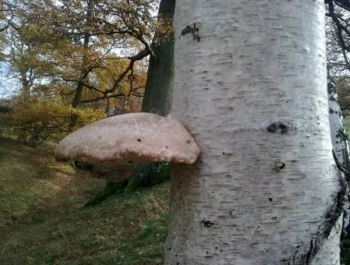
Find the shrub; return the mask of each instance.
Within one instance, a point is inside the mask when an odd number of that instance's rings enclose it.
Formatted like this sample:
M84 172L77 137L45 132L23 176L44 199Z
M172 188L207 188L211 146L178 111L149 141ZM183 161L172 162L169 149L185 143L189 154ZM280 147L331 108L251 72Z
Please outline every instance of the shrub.
M104 112L100 109L92 109L88 108L74 109L70 106L61 102L33 100L29 102L19 102L13 105L10 113L5 114L1 114L0 129L5 128L10 131L15 135L23 142L32 146L36 146L48 141L52 141L56 142L68 134L70 129L70 117L74 115L78 116L79 120L77 127L83 126L87 124L105 117Z

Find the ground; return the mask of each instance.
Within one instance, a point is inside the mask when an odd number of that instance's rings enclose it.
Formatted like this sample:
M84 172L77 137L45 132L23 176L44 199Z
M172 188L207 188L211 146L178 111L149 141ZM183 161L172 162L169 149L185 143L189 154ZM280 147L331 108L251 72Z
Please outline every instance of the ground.
M100 204L92 207L83 206L105 187L104 180L92 177L91 173L74 168L68 163L59 163L54 160L52 149L40 150L30 148L22 145L15 141L0 137L0 265L37 264L105 264L150 265L163 263L163 248L165 240L169 201L169 182L163 184L126 195L116 194ZM344 242L342 254L345 259L349 256L349 250L350 242ZM350 118L344 120L345 128L350 132Z
M93 196L104 188L105 180L92 177L89 172L74 168L68 163L60 163L55 161L52 154L52 150L38 150L27 147L8 139L0 137L0 264L115 264L161 264L163 260L163 248L166 232L166 224L169 199L169 182L150 189L146 189L127 195L117 194L100 204L92 207L83 207Z

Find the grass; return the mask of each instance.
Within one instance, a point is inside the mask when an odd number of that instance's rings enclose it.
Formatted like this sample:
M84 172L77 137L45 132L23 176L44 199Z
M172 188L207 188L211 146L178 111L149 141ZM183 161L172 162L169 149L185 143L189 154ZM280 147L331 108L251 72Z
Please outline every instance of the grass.
M70 165L56 162L50 152L40 151L26 147L12 140L0 138L0 234L16 229L22 226L48 219L55 216L60 216L79 208L84 205L85 201L92 196L96 192L104 187L104 181L100 179L91 178L87 172L79 171L75 171Z
M344 118L344 119L343 123L344 121L344 126L346 130L348 133L349 135L350 131L350 117Z
M82 206L104 187L104 180L94 178L87 172L73 169L70 165L56 162L49 151L39 151L25 147L11 140L0 138L0 264L100 264L161 264L163 260L163 248L166 232L166 225L169 200L169 184L165 183L150 189L124 195L116 195L93 207Z

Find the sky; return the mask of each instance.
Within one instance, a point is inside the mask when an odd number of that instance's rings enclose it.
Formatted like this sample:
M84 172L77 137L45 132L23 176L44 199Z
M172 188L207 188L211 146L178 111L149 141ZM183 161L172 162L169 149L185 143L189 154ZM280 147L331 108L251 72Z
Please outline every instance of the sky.
M8 98L12 95L18 90L19 86L18 81L14 78L11 76L10 69L7 65L1 64L0 65L0 99Z

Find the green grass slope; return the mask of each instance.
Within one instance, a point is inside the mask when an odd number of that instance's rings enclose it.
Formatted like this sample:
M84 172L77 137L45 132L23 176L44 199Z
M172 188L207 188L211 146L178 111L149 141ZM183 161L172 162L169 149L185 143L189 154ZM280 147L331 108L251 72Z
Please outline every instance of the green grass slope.
M344 122L343 120L344 126L345 128L348 133L350 132L350 117L344 118Z
M56 162L50 152L39 151L22 146L16 142L0 138L0 264L114 264L161 264L163 260L163 249L166 233L166 225L169 200L169 184L165 183L156 187L125 195L115 195L97 206L84 208L83 205L104 187L104 181L91 177L89 173L79 170L74 170L70 165Z

